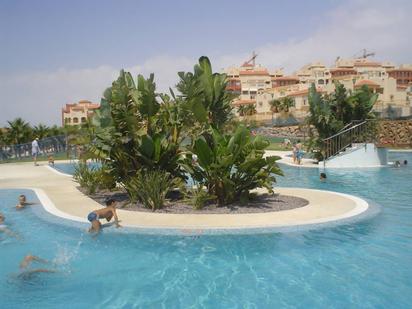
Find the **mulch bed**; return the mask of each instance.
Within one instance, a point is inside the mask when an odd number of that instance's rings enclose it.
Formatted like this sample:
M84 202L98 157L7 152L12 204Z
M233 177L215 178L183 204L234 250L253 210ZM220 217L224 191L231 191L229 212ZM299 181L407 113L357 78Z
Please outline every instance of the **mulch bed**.
M168 201L164 208L154 212L159 213L182 214L231 214L254 213L274 212L298 208L306 206L309 202L305 199L293 196L276 194L272 195L266 194L257 196L246 205L242 205L238 202L230 205L219 207L215 204L210 204L199 210L194 209L193 206L182 200L174 200ZM126 193L121 191L109 192L111 191L101 191L88 196L100 204L105 205L105 201L109 198L115 199L118 203L117 208L131 211L152 212L152 210L146 208L140 203L131 204L129 199ZM80 191L86 194L82 188L78 187Z

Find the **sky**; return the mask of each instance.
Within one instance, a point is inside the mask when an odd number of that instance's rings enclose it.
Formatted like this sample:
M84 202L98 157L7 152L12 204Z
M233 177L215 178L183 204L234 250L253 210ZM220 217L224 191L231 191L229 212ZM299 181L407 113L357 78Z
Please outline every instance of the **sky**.
M178 81L177 72L191 70L199 57L205 55L210 58L215 71L219 72L226 67L243 63L255 51L258 55L257 62L270 69L283 68L287 74L312 61L321 61L330 66L336 57L349 58L365 48L376 53L375 60L390 60L397 64L412 63L412 48L410 16L412 1L405 0L377 1L352 0L272 1L211 0L205 1L186 0L162 1L94 0L72 1L54 0L0 0L0 126L6 126L8 121L20 116L32 124L61 124L61 108L66 104L85 99L99 103L104 89L109 87L122 68L131 71L133 75L154 73L159 91L165 92Z

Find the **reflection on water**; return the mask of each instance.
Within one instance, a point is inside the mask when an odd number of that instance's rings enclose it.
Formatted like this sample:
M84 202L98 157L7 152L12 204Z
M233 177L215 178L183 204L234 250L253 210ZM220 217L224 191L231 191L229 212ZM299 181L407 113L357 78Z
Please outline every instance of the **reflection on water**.
M410 282L412 275L412 249L410 245L412 230L412 198L411 181L412 171L411 167L358 170L327 170L328 179L324 184L319 181L319 170L282 166L287 177L278 177L279 185L331 190L356 195L378 204L377 213L360 220L314 229L293 230L255 235L202 235L198 237L154 235L144 235L107 228L96 240L86 233L87 225L71 222L60 225L59 220L34 207L18 213L12 207L18 194L23 192L31 199L36 199L32 192L21 190L0 190L0 208L11 225L23 236L23 240L3 239L0 243L0 297L4 308L24 307L43 308L67 307L67 303L74 308L95 307L115 307L218 308L235 307L275 308L280 307L319 308L408 308L412 300L412 290ZM12 275L17 273L20 260L29 252L49 260L60 272L55 274L41 274L30 280L17 280ZM411 154L395 154L406 157L412 163Z

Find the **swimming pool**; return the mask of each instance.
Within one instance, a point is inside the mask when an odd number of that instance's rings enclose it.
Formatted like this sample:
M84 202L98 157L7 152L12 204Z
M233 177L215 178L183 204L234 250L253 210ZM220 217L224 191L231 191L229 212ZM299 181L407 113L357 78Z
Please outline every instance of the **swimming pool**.
M353 194L379 203L383 209L378 215L360 222L313 230L253 235L227 235L194 237L141 235L133 233L119 233L113 228L106 229L96 240L85 232L86 224L65 222L62 226L56 218L46 213L39 206L17 213L13 208L17 197L24 190L0 190L0 207L12 229L21 233L22 240L9 239L0 234L0 248L2 255L0 270L0 290L1 308L79 308L94 307L129 308L133 307L150 308L241 308L349 308L409 308L412 300L412 247L411 243L412 227L412 167L344 170L327 170L328 182L319 183L317 169L297 168L281 165L287 176L279 179L279 185L324 189ZM59 272L55 274L44 274L27 281L16 278L19 261L28 252L53 261ZM412 155L407 153L390 153L391 158L412 160ZM37 197L30 191L24 191L32 201Z

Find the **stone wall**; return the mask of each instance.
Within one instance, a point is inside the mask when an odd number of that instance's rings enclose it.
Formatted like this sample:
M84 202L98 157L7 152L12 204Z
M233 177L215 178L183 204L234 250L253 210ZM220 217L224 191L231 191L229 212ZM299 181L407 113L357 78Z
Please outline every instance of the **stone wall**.
M409 147L412 147L412 120L380 120L379 123L379 144L382 146Z
M302 138L302 139L308 136L307 132L305 132L306 127L301 127L297 125L292 126L272 127L261 127L257 130L259 134L261 134L267 136L285 137L296 138Z

